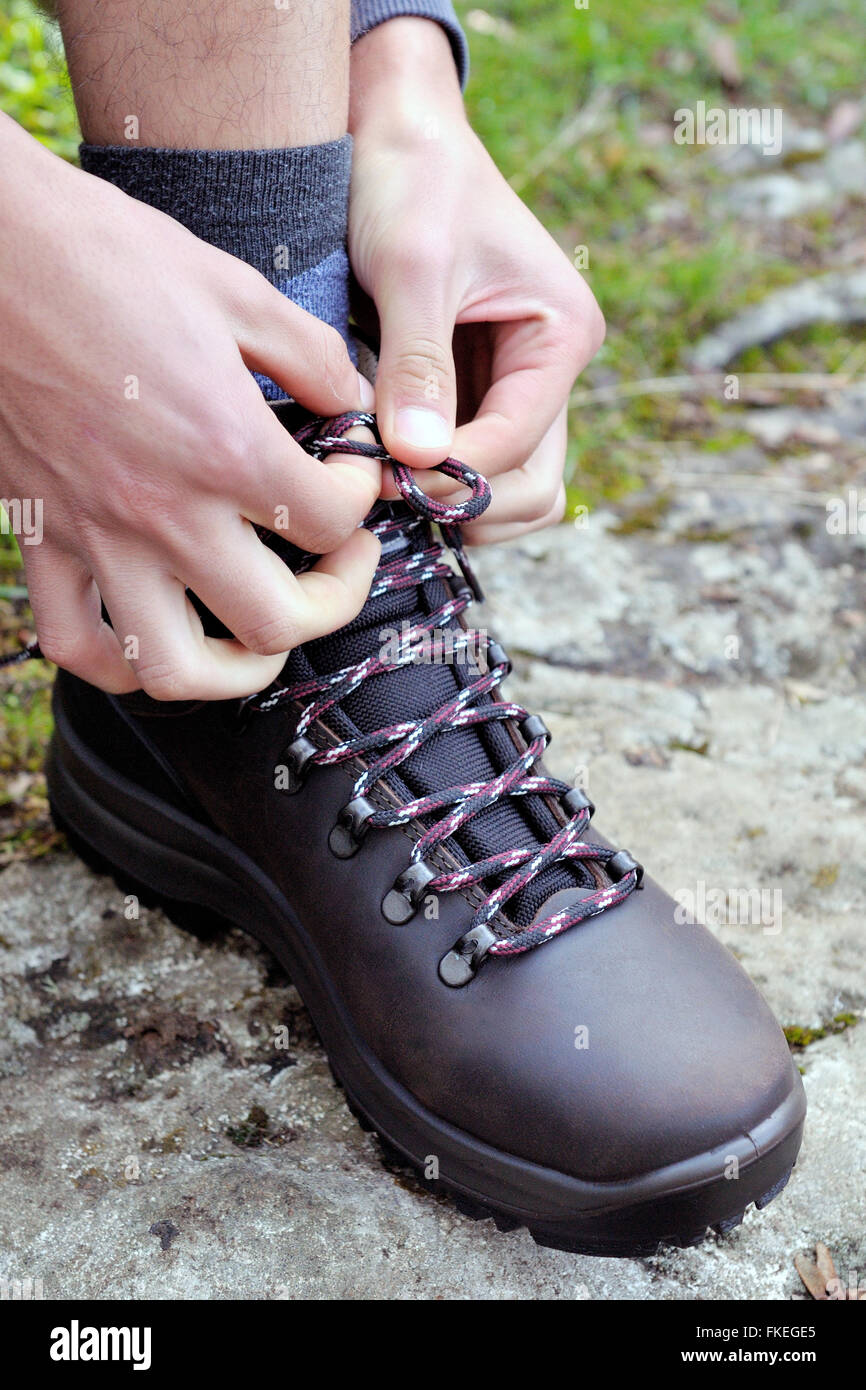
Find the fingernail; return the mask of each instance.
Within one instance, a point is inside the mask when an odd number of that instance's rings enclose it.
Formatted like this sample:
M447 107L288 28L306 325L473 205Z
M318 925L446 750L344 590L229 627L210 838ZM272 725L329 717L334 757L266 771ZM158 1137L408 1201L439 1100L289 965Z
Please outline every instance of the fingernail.
M452 432L447 421L438 413L424 408L406 407L397 411L395 418L395 432L407 443L417 448L447 450L451 444Z
M375 392L371 383L359 372L358 375L361 407L366 411L372 411L375 405Z

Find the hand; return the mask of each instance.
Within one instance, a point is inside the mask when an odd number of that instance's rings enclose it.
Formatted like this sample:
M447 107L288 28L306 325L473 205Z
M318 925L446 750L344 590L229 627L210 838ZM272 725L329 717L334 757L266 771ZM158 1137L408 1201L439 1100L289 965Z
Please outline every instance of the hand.
M5 186L0 205L0 338L0 496L41 501L44 536L40 544L21 544L40 646L46 657L108 691L142 688L157 699L230 698L258 691L275 679L291 647L350 622L366 601L379 543L358 526L380 491L379 465L343 455L317 463L294 442L268 408L247 367L263 371L314 412L331 415L372 402L337 333L289 302L255 270L196 239L175 221L53 157L3 116L0 141ZM255 522L326 558L297 579L257 538ZM184 589L188 586L238 640L208 639ZM113 626L101 620L103 601Z
M495 541L560 520L563 514L567 399L575 378L604 340L604 320L591 292L561 250L507 184L466 122L449 42L439 26L425 19L403 18L388 21L357 42L353 51L351 127L355 143L348 246L355 276L377 310L381 344L376 390L379 429L389 452L415 468L428 468L451 452L492 479L493 500L486 514L464 530L468 541ZM422 484L440 498L454 486L438 474Z

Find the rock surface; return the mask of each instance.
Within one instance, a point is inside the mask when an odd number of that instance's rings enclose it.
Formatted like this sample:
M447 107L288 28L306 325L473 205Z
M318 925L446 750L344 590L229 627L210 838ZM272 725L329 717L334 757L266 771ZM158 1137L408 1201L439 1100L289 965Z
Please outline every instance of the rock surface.
M792 1259L825 1240L843 1280L866 1277L866 933L866 762L864 537L828 534L823 516L795 490L750 490L747 457L681 491L653 530L616 535L612 517L592 513L581 528L567 525L477 557L490 602L474 616L509 643L517 664L509 689L546 717L554 733L551 766L590 787L602 826L677 894L765 892L761 913L716 924L786 1024L826 1031L800 1054L811 1109L803 1155L784 1194L725 1239L640 1261L592 1259L537 1249L524 1231L504 1236L422 1192L408 1174L386 1163L346 1110L297 994L266 956L238 934L206 940L185 934L157 911L141 910L66 852L0 874L0 1277L41 1279L45 1297L484 1299L790 1299L803 1293Z

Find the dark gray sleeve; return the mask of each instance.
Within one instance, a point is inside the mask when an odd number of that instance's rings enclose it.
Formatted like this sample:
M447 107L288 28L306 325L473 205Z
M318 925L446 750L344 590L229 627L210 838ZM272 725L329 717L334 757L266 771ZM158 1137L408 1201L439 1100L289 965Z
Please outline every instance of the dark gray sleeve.
M468 45L452 4L447 0L352 0L351 11L351 37L353 42L380 24L390 19L405 16L421 17L436 21L444 28L450 40L458 70L461 86L465 87L469 66Z

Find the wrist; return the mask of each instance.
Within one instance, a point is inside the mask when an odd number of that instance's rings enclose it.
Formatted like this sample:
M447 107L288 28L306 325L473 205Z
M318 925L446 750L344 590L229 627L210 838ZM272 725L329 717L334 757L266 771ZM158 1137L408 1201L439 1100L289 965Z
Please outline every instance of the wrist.
M0 241L19 231L32 250L41 226L54 222L54 209L61 204L67 183L78 175L78 171L47 149L14 120L5 114L0 113L0 161L4 174L3 196L0 200ZM9 257L3 257L3 269L7 268Z
M414 138L429 139L432 131L442 123L452 126L467 125L459 78L449 37L437 22L412 16L402 16L384 22L355 42L352 48L349 129L356 139L372 132L400 143Z

